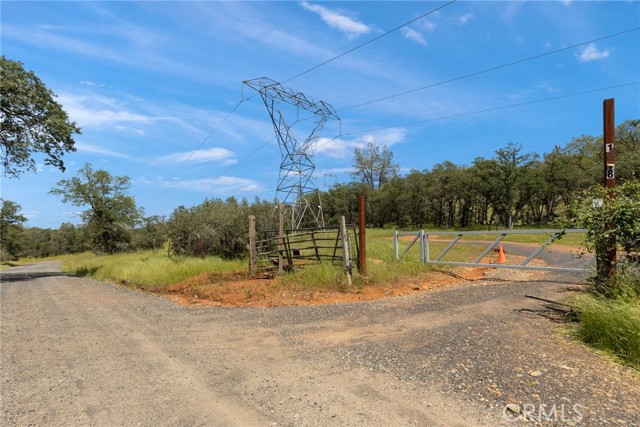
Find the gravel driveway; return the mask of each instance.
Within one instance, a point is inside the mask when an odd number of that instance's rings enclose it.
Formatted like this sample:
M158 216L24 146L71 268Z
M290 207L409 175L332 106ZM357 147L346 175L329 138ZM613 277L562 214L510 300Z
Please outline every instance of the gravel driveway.
M90 280L69 277L59 272L59 264L52 262L3 270L1 288L1 425L6 426L464 426L532 425L640 426L640 376L606 360L562 335L558 314L543 302L523 297L526 293L558 300L573 286L567 276L550 281L551 276L523 281L486 280L414 295L355 304L270 308L197 308L177 306L164 299Z

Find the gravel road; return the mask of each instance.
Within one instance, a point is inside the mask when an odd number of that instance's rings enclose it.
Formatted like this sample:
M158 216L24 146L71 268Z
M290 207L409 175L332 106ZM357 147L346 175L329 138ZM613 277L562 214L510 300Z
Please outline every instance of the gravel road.
M523 297L528 294L560 300L573 285L565 277L550 282L551 275L518 281L488 280L402 297L354 304L269 308L201 308L177 306L162 298L60 273L58 263L52 262L2 270L1 290L1 425L6 426L464 426L532 425L640 426L640 375L611 363L560 333L559 315L544 302Z

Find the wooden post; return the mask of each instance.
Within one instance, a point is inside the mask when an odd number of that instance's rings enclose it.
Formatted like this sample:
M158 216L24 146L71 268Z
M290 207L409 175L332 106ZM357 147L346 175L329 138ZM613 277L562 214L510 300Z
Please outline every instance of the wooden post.
M615 151L615 117L614 98L604 100L603 105L603 121L604 165L604 184L605 188L613 188L616 182L615 175L616 149ZM612 236L607 243L604 256L604 269L603 274L610 278L616 275L617 252L617 246L616 237ZM614 197L612 189L608 194L609 199ZM611 223L606 225L611 228Z
M361 194L358 198L358 217L359 259L359 271L361 276L366 276L367 272L366 265L366 233L365 196Z
M285 250L284 239L284 205L279 203L278 207L279 223L278 246L278 270L279 274L282 274L284 270L283 259L283 251Z
M249 221L249 243L250 249L250 273L251 277L257 277L258 273L257 251L256 244L256 219L254 215L251 215L248 217Z
M341 215L340 220L340 235L342 239L343 265L343 267L347 275L348 285L350 286L352 285L351 272L351 266L349 246L349 240L346 225L345 217Z

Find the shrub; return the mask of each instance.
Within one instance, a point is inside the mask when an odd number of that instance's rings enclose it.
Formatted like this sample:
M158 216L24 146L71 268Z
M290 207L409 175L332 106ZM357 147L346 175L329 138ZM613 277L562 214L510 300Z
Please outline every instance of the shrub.
M172 213L167 223L167 230L171 245L171 250L176 254L202 257L214 255L226 259L230 259L245 256L248 252L248 215L256 215L259 229L276 229L275 210L272 204L256 200L251 206L245 199L239 204L233 196L224 201L218 199L208 200L189 209L181 206Z

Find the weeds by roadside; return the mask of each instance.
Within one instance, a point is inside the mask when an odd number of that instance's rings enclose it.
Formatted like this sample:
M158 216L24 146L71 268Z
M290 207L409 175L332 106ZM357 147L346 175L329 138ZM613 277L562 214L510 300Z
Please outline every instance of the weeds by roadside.
M621 264L615 280L611 282L610 291L605 295L599 293L594 285L591 292L575 299L574 304L578 312L579 323L576 332L577 336L586 343L598 349L614 355L636 369L640 371L640 265Z
M89 276L99 280L105 280L129 285L135 287L144 287L153 291L204 273L214 271L223 273L247 269L248 262L242 259L233 261L223 260L218 257L207 257L203 258L167 256L164 252L142 251L131 253L122 253L106 256L97 256L91 253L64 256L58 257L63 261L62 270L76 276Z

